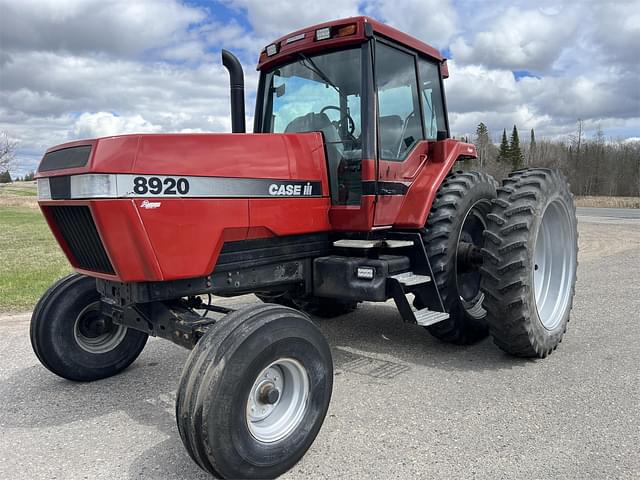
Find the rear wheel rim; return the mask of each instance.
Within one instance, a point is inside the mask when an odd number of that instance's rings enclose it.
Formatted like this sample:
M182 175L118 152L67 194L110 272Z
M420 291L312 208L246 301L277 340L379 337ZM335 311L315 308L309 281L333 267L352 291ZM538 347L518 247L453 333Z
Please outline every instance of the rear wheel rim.
M261 443L276 443L291 434L302 421L307 410L310 391L309 377L305 368L299 361L289 358L282 358L272 363L262 370L254 382L249 394L246 407L246 422L251 435Z
M547 330L554 330L561 324L569 307L573 279L576 266L576 261L574 252L575 234L571 217L565 204L560 199L556 199L547 206L542 217L535 244L533 278L535 303L540 321Z
M461 227L456 246L456 287L460 301L467 314L474 318L482 318L487 314L482 305L485 296L480 289L481 274L479 268L474 269L471 271L461 268L458 257L460 250L461 243L465 243L473 245L473 247L482 248L484 243L483 233L486 229L485 214L482 209L489 209L491 204L489 200L480 200L473 204L466 214Z
M82 310L76 318L73 331L75 340L78 346L83 350L92 354L102 354L107 353L115 349L123 340L127 332L127 328L121 325L115 324L101 314L100 305L99 301L90 304Z

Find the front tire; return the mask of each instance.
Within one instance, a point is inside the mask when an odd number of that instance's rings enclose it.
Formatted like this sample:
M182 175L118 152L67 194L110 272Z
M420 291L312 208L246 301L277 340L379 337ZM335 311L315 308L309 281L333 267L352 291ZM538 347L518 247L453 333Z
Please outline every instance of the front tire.
M181 438L192 459L205 471L224 478L275 478L293 467L310 447L322 426L331 399L333 370L330 349L322 334L306 315L287 307L267 304L251 306L231 313L212 326L199 341L187 360L180 382L176 403L176 418Z
M501 349L516 356L544 358L557 348L566 330L574 297L577 266L578 236L574 202L567 181L560 171L536 168L514 172L504 180L489 216L486 247L483 251L484 257L482 288L486 296L485 305L488 311L488 320L494 341Z
M74 274L58 281L47 290L36 306L32 315L30 330L30 338L33 349L40 362L49 370L59 376L73 381L91 381L113 376L128 367L141 353L146 343L148 335L111 322L100 314L100 294L96 291L95 278Z

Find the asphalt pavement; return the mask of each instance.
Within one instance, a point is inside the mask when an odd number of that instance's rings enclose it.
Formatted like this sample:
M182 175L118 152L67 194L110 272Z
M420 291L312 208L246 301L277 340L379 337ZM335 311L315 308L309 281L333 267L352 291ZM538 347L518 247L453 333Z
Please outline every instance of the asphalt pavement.
M577 217L604 218L633 219L640 219L640 209L622 208L600 208L581 207L577 208Z
M392 304L364 304L354 313L330 320L317 320L332 345L335 367L334 394L327 419L313 447L286 478L467 479L559 478L564 479L640 479L640 216L603 219L601 209L592 217L587 209L579 209L580 261L574 308L566 337L556 352L545 360L522 360L505 355L488 339L472 346L460 347L440 343L420 327L404 324ZM121 375L87 385L60 380L39 365L28 343L28 314L0 318L0 479L209 479L189 458L181 443L174 420L175 389L188 352L164 340L151 340L139 359ZM256 301L252 295L231 301L237 304Z

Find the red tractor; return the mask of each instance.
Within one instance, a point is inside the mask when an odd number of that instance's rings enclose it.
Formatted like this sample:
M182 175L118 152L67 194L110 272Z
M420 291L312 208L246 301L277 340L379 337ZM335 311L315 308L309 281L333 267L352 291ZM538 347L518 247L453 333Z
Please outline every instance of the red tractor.
M569 319L576 275L577 235L574 202L564 177L555 170L527 169L511 173L500 185L486 173L456 171L457 161L477 157L474 145L451 139L442 82L448 75L446 61L437 50L401 32L364 16L312 26L278 39L260 52L254 133L245 134L243 76L239 61L227 51L221 53L231 79L232 134L172 134L126 135L73 142L51 148L45 153L37 173L39 204L52 231L77 273L54 284L38 303L32 316L31 339L38 360L56 375L76 381L91 381L118 374L136 359L151 334L191 349L177 392L176 413L179 433L192 459L207 472L229 478L274 477L290 469L310 447L322 425L331 398L333 367L329 344L307 314L334 316L354 310L359 302L394 300L404 321L423 326L440 340L465 345L491 334L501 349L522 357L545 357L559 345ZM264 303L233 311L211 303L212 296L230 297L254 292Z

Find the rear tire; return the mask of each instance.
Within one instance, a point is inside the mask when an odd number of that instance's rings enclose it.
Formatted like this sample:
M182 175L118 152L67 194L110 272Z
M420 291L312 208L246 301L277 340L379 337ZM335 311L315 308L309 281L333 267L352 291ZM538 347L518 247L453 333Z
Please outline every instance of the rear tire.
M181 378L176 401L176 418L181 438L192 459L207 472L225 478L275 478L293 467L310 447L322 426L332 394L333 366L329 347L323 335L307 316L293 309L271 304L251 306L231 313L212 326L199 341L187 360Z
M128 367L141 354L149 335L111 322L100 315L100 295L96 289L95 278L74 274L58 281L47 290L36 306L32 315L30 330L30 338L33 349L40 362L49 370L59 376L73 381L91 381L113 376Z
M485 320L486 312L482 306L484 296L480 290L480 274L478 266L467 270L462 268L459 256L462 243L473 246L478 253L484 242L482 235L486 224L486 215L491 211L491 200L495 199L497 182L490 176L481 172L456 172L449 174L439 189L429 215L424 233L424 240L436 283L446 310L451 318L425 328L434 336L443 341L456 344L471 344L488 336L488 328ZM427 307L438 310L441 308L435 299L430 299ZM422 302L417 299L414 303L418 309L423 307Z
M560 171L536 168L513 172L498 190L498 198L494 201L492 213L488 217L487 242L483 252L484 258L482 288L486 296L485 303L488 313L487 318L494 341L501 349L516 356L544 358L557 348L566 330L574 297L577 265L578 237L574 203L567 181Z

